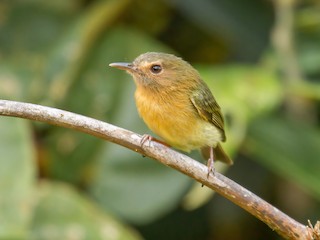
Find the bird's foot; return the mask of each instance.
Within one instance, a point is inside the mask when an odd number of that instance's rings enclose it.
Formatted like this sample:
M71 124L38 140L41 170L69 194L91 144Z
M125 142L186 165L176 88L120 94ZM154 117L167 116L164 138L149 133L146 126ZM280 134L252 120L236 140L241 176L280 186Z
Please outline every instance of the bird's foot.
M214 160L210 158L209 158L207 162L208 174L207 172L207 177L208 179L211 172L213 173L214 176L216 171L214 165Z
M141 142L140 140L141 148L148 140L148 146L150 146L150 142L153 141L157 142L168 147L169 147L171 146L166 143L156 138L155 138L148 134L144 134L142 137Z
M148 141L148 146L150 146L150 142L154 139L151 135L147 134L144 134L141 139L140 144L142 148L144 144Z

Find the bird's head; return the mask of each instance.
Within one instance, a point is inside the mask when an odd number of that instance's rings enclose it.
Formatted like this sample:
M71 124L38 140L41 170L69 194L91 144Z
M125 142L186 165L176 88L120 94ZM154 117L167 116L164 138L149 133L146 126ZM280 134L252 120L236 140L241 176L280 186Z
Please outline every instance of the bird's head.
M182 59L171 54L154 52L147 52L139 56L131 63L127 63L121 62L111 63L109 66L118 68L119 69L125 70L132 75L137 85L152 88L171 87L184 85L184 84L193 82L192 80L196 81L200 78L198 72L187 62Z

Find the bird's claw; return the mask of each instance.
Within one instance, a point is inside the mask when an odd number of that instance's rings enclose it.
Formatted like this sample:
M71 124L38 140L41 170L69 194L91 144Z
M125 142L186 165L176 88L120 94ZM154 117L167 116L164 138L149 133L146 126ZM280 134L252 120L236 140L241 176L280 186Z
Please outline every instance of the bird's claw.
M143 146L148 140L148 145L150 148L150 143L153 139L153 137L152 136L148 134L144 134L142 137L141 141L140 142L141 147L143 147Z
M144 134L142 137L141 141L140 142L141 147L143 147L143 146L148 140L148 145L150 148L150 142L153 141L154 141L168 147L170 147L170 145L156 138L155 138L148 134Z
M210 158L209 158L207 162L208 174L207 172L207 177L208 179L211 172L212 172L214 176L216 171L216 170L214 166L214 160Z

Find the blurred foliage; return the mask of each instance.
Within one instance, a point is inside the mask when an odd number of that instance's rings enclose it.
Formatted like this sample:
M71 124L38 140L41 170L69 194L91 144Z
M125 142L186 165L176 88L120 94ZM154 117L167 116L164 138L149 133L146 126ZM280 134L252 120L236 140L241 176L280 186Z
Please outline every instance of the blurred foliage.
M229 169L218 164L218 169L306 225L308 219L314 222L320 215L319 107L320 93L320 2L310 0L298 2L293 6L286 6L294 19L283 32L291 29L293 55L289 55L270 39L279 20L276 9L282 1L257 1L253 0L227 1L201 0L197 1L141 0L69 0L45 1L35 0L15 1L1 0L0 8L0 98L36 103L60 108L106 121L142 134L150 133L137 114L133 100L134 84L126 73L106 67L111 62L132 60L145 51L163 51L179 55L193 64L210 87L226 116L228 140L224 146L235 160L235 165ZM44 124L2 117L0 123L0 239L244 239L279 238L270 229L232 204L179 173L121 147L84 134ZM290 66L282 61L289 57L296 64L295 70L301 77L298 82L290 78ZM200 155L196 152L191 155L200 160Z

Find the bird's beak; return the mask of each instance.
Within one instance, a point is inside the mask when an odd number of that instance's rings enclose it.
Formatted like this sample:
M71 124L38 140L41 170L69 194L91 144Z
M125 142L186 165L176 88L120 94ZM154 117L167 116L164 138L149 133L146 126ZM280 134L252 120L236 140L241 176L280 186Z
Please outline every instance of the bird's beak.
M114 67L122 70L133 70L133 64L131 63L120 62L117 62L109 64L110 67Z

